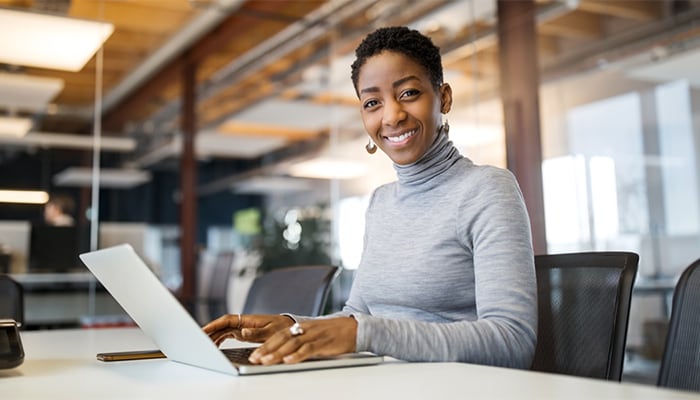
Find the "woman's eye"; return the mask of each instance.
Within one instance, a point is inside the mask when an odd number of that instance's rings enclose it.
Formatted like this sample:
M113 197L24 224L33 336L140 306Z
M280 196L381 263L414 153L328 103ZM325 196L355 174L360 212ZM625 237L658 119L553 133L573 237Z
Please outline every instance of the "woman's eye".
M363 108L371 108L377 105L379 103L375 100L369 100L364 103Z
M404 98L413 97L417 96L420 92L418 90L414 89L410 89L403 91L400 96L400 98Z

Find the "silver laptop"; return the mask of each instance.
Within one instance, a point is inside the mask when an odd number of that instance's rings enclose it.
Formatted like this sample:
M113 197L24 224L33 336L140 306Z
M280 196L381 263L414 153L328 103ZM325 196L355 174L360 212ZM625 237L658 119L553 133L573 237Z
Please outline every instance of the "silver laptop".
M189 365L234 375L242 375L378 364L383 361L383 357L368 353L355 353L319 359L309 360L298 364L258 365L237 364L229 360L207 335L175 297L161 282L137 254L129 244L124 244L82 254L79 256L88 268L141 329L144 333L150 337L168 359Z

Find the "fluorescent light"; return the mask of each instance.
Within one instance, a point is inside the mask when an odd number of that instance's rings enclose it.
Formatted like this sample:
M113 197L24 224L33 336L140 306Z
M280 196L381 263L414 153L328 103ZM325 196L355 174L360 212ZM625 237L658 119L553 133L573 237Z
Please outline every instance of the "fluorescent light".
M112 169L104 168L99 170L99 184L101 188L126 189L134 187L150 181L151 175L148 171L144 171L135 169ZM58 186L67 186L82 187L92 185L92 168L70 167L53 176L53 183Z
M48 105L64 87L64 81L58 78L40 77L36 77L22 74L6 73L0 73L0 105L4 106L11 109L33 111L40 111L46 109Z
M94 143L94 137L89 135L66 134L39 132L31 132L20 138L0 135L0 144L20 146L39 146L53 148L65 148L89 150L93 149ZM100 140L100 150L104 152L131 152L135 150L137 141L133 138L124 137L102 136Z
M80 71L113 32L114 26L110 23L106 23L58 16L2 9L0 13L0 62L17 65L63 70L74 72Z
M49 196L47 192L43 191L14 190L0 190L0 203L11 203L34 204L44 204L48 202Z
M257 176L235 184L232 192L240 194L273 194L295 192L309 191L313 189L313 185L311 181L302 179L285 177L271 176Z
M17 137L21 137L25 135L31 129L32 125L32 120L28 118L8 117L0 117L0 135L7 135Z
M301 177L323 179L350 179L357 178L366 174L368 169L366 165L359 162L338 160L327 158L319 158L298 163L290 167L290 175L297 177Z

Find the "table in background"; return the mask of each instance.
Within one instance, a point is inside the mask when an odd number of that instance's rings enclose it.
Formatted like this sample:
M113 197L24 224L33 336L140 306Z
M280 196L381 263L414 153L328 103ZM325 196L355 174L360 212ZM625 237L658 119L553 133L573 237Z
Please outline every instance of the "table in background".
M29 329L50 327L78 327L82 325L91 325L104 321L111 321L115 324L124 323L130 320L119 304L99 285L93 275L87 272L42 273L11 274L12 278L19 282L23 286L25 307L25 327ZM91 285L94 289L91 295Z
M0 370L0 392L3 398L14 399L208 399L275 399L387 399L399 397L403 400L420 399L609 399L659 400L700 399L700 395L661 389L645 385L621 383L459 363L408 363L392 361L376 366L347 368L240 377L231 376L164 360L152 360L103 363L94 359L97 352L153 348L153 343L136 328L116 328L112 329L56 330L21 332L27 358L23 365L11 370Z
M679 277L665 277L638 277L633 288L633 294L640 295L652 295L661 296L663 303L664 318L669 318L672 310L672 301L675 288Z

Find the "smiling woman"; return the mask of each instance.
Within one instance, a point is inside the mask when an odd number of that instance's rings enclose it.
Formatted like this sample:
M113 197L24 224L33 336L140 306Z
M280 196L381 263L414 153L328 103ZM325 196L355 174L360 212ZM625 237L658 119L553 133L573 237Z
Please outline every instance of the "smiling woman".
M391 159L399 181L379 186L371 196L366 216L364 249L348 300L340 312L321 318L285 315L227 315L212 322L203 329L218 343L231 336L237 339L264 343L251 355L251 362L266 364L299 362L307 358L356 351L368 351L410 361L455 361L523 368L530 366L534 350L537 318L535 280L529 221L518 185L510 172L490 166L478 166L459 153L447 136L449 130L441 115L451 110L452 90L443 80L439 50L426 36L404 27L380 28L367 36L356 50L357 59L352 65L352 79L360 101L362 119L368 135ZM288 329L297 323L301 333L294 334Z
M365 61L364 68L366 72L361 75L358 82L363 122L369 136L395 163L403 165L417 161L434 141L440 131L441 119L440 114L448 112L452 101L450 85L441 83L432 83L427 73L422 67L403 54L385 51Z

